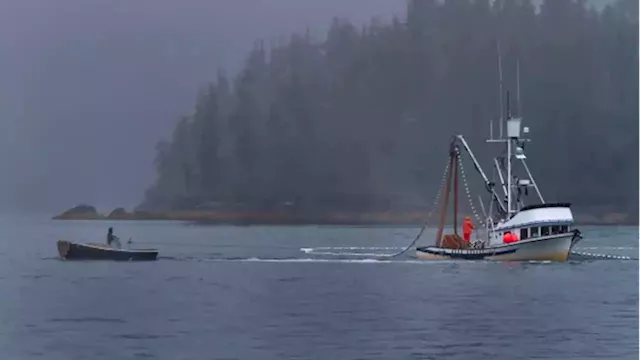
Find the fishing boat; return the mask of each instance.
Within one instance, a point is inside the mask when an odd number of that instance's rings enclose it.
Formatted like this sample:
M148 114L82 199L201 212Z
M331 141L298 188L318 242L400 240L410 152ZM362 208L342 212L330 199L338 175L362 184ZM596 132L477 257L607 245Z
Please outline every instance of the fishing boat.
M450 142L448 171L445 184L445 195L435 246L416 247L416 257L426 259L508 260L515 261L566 261L575 245L583 238L578 228L574 228L574 220L570 203L546 203L528 167L524 150L525 144L531 140L522 138L520 134L529 134L529 127L522 127L522 117L511 117L509 106L509 93L507 92L506 138L503 134L503 120L500 121L500 134L498 138L493 138L493 127L490 123L490 137L486 143L500 144L506 148L503 154L493 158L493 164L500 183L502 194L498 193L495 182L489 180L462 134L454 136ZM490 205L488 213L481 201L480 205L485 214L479 216L472 202L471 207L478 222L483 228L474 240L465 241L457 232L459 169L461 173L468 199L472 201L461 160L461 148L465 151L483 180L490 197ZM450 192L453 192L453 234L443 234ZM537 196L537 203L525 204L531 188ZM525 174L521 177L515 169L518 161Z
M63 240L57 240L57 247L60 257L66 260L103 260L126 261L150 261L157 260L158 253L158 249L132 249L116 248L105 244L89 243L79 243Z

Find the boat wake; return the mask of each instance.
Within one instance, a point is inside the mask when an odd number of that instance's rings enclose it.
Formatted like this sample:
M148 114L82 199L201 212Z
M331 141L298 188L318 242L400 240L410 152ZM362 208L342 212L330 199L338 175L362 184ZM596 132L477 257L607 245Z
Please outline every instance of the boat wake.
M299 249L306 254L324 256L339 256L362 257L374 257L376 258L391 257L397 253L370 252L372 251L385 250L400 250L405 248L399 247L366 247L346 246L341 247L325 247L303 248Z
M453 259L433 260L422 260L410 257L390 259L388 254L386 259L378 257L371 257L363 253L358 253L359 257L341 258L336 256L332 258L308 257L271 258L263 257L214 257L180 256L158 256L159 261L200 262L254 262L277 263L334 263L357 264L422 264L420 265L454 263L458 264L463 263L495 263L494 261L478 260L457 260ZM574 263L589 260L632 260L637 261L638 259L630 257L576 252L572 252L569 261ZM524 261L521 263L536 264L552 264L555 262L549 261ZM42 257L41 260L48 260L65 261L59 257ZM338 256L348 256L349 252L341 252ZM363 255L368 257L362 259Z
M388 260L373 258L357 259L335 258L313 258L309 257L305 258L267 258L257 257L235 258L213 258L191 257L182 257L160 256L159 260L181 261L204 262L257 262L280 263L338 263L361 264L418 264L441 263L453 263L453 260L443 260L431 262L420 261L416 259L400 260Z
M284 263L333 263L356 264L417 264L421 265L438 264L477 264L481 263L490 264L500 263L500 261L480 260L465 260L449 259L427 260L412 258L406 258L402 259L398 258L391 259L369 258L317 258L313 257L295 258L276 258L256 257L234 258L236 257L222 258L190 257L182 257L160 256L157 260L172 261L199 262L241 262ZM584 255L572 255L568 262L579 263L588 260L639 260L627 257L617 257L602 255L592 254L592 256ZM553 261L544 261L530 260L528 261L513 261L517 263L549 265L557 264Z

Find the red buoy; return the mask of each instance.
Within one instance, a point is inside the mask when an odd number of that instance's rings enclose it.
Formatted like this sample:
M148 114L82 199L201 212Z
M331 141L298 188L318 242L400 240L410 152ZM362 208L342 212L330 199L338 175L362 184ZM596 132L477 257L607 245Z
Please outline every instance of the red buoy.
M516 235L512 233L508 232L503 235L503 242L506 243L511 243L515 242L519 240L517 236L518 235Z

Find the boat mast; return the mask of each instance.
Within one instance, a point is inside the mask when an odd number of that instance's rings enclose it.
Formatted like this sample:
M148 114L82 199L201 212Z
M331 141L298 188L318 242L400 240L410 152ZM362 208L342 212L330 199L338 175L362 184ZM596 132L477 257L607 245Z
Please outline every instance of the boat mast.
M509 142L508 137L506 140L503 136L504 120L505 116L504 113L503 90L503 80L502 61L501 46L500 41L497 41L497 49L499 80L499 138L493 138L493 120L490 124L490 137L486 142L497 143ZM497 156L494 160L494 164L499 176L503 191L507 201L503 201L502 199L497 199L497 195L493 189L493 193L501 208L508 217L511 212L510 201L510 174L507 174L508 180L506 185L505 183L502 170L504 168L500 164ZM505 202L506 202L509 207L505 208Z
M497 44L500 96L500 116L499 123L500 129L498 138L493 138L493 119L490 123L490 136L486 143L506 143L506 182L503 173L505 166L502 154L494 158L494 166L498 173L499 179L506 199L500 199L494 188L494 183L489 181L480 168L475 158L463 138L458 136L463 146L467 150L484 180L487 188L497 203L500 216L505 216L507 220L522 207L524 203L520 195L523 187L527 196L527 188L533 186L541 203L546 203L525 161L526 157L524 153L524 143L531 140L527 138L521 138L521 131L525 134L529 133L529 127L521 128L522 118L520 86L520 66L519 59L516 59L516 86L517 116L511 117L510 92L506 91L506 106L503 108L503 83L502 62L500 42L498 40ZM514 182L512 158L520 160L529 179L518 179ZM515 203L512 198L514 189L519 192ZM505 119L506 119L506 137L503 131ZM489 213L493 213L491 207Z
M452 142L450 145L449 158L448 173L446 178L444 198L441 211L439 224L436 237L436 246L441 247L442 245L442 238L446 217L449 200L451 184L451 181L454 171L457 172L457 168L455 152L455 144Z
M517 94L516 92L517 110L517 116L520 117L522 116L521 102L520 93L520 72L519 59L516 59L516 86Z
M500 127L499 134L500 136L497 140L492 138L486 142L506 142L507 152L506 157L507 163L506 185L502 176L502 168L499 163L497 157L494 162L499 175L506 198L506 215L508 220L514 212L512 204L513 183L512 172L512 165L513 149L512 145L516 145L520 135L520 128L521 118L512 118L510 108L510 94L507 90L506 109L503 105L503 84L502 61L500 42L498 41L497 47L498 53L499 86L500 92ZM517 94L518 107L520 106L519 71L519 60L516 65L518 74L516 79L517 85ZM503 137L503 124L506 117L507 131L506 137Z
M512 134L509 127L512 121L509 107L510 101L509 93L507 90L507 111L506 109L507 117L507 122L508 126L507 135L507 213L509 218L512 213L512 208L511 204L512 200L512 187L511 164L511 150Z
M498 58L499 81L499 97L500 105L499 103L500 108L499 129L499 138L502 139L503 137L503 115L502 111L503 107L503 82L502 63L500 43L499 40L497 44ZM493 138L493 136L490 137Z
M521 111L520 87L520 77L519 58L517 58L516 61L516 97L517 105L516 103L517 114L515 114L519 117L522 116ZM516 207L516 211L519 211L522 207L519 205L523 203L519 193L517 200ZM516 146L518 146L518 144L516 141ZM519 184L516 184L516 186L519 186ZM520 188L518 187L519 192Z
M545 201L534 178L530 171L525 159L527 158L520 147L521 152L520 154L516 153L516 158L521 160L521 162L528 176L530 182L536 192L541 203L545 204ZM516 61L516 71L517 103L517 116L520 117L522 116L522 108L520 94L520 73L519 58ZM529 128L525 126L523 130L525 134L529 132ZM522 144L527 141L531 141L528 139L516 139L522 141ZM520 145L516 142L516 146L524 146Z

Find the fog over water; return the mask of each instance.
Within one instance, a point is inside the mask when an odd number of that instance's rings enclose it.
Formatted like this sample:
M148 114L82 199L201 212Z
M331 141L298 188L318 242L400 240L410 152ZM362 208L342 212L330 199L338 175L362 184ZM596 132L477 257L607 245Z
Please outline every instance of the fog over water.
M132 207L141 201L143 192L154 179L153 161L156 141L170 135L177 118L192 110L198 89L214 78L221 67L231 76L242 67L244 58L256 39L263 38L266 45L286 41L291 33L303 31L307 26L314 36L323 37L334 16L347 18L355 24L364 24L376 15L387 21L394 14L401 16L405 13L405 0L276 0L272 1L252 0L187 0L94 1L72 0L3 0L0 8L0 212L55 212L82 202L92 204L103 210L119 206ZM598 7L606 1L593 1Z

